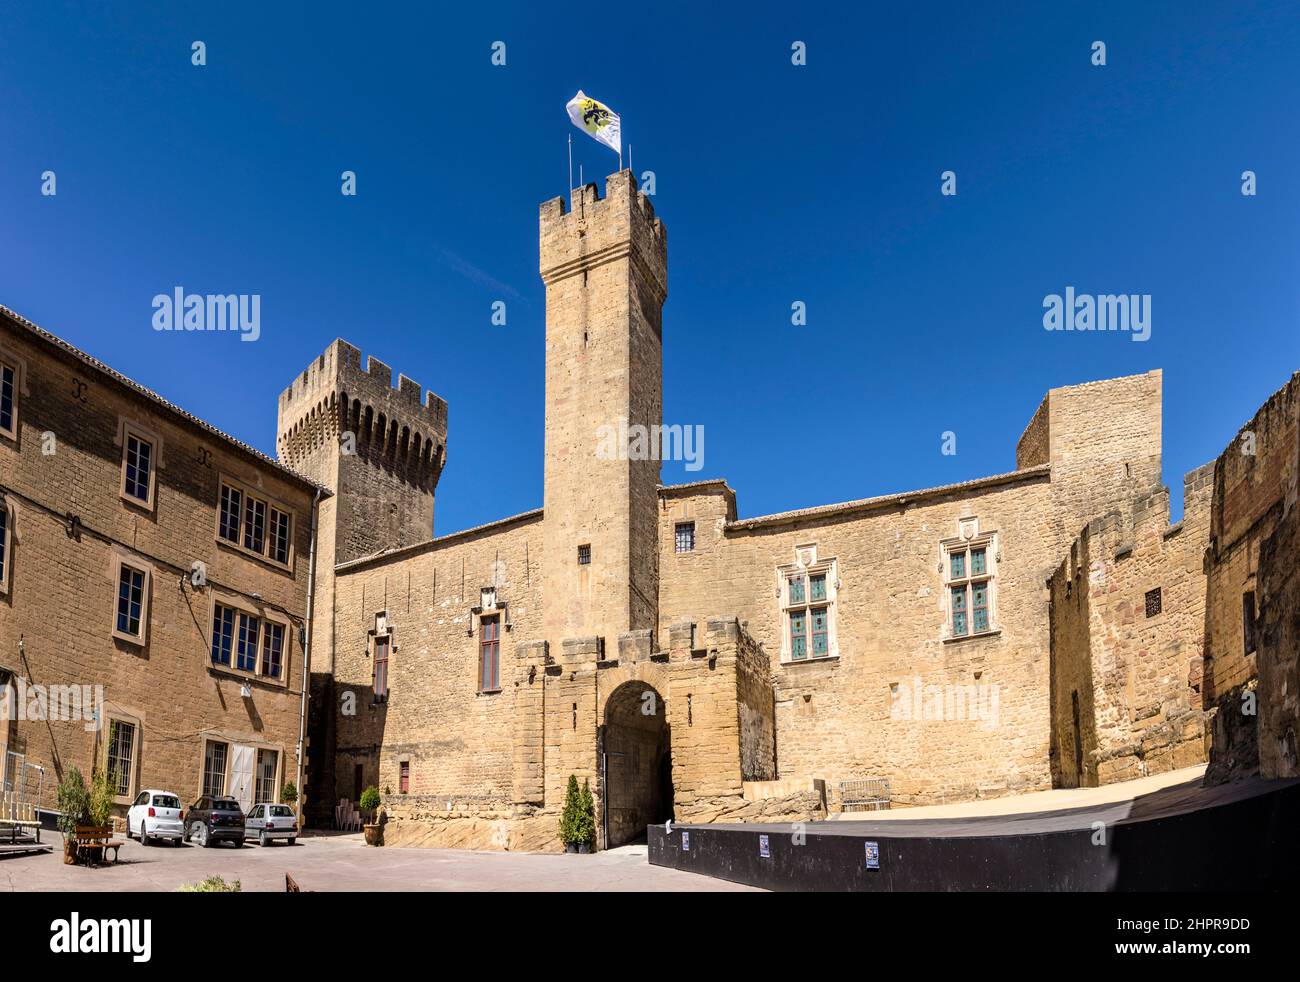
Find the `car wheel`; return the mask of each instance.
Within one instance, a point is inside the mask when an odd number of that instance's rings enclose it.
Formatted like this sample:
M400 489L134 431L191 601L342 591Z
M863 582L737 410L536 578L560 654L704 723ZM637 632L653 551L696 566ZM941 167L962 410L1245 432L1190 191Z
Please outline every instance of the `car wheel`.
M143 824L142 823L140 833L140 844L144 847L148 847L150 844L150 840Z
M241 848L246 844L242 837L236 840L235 840L234 844L236 848Z
M126 833L126 840L131 841L133 837L132 835L132 831L130 822L128 817Z
M197 826L199 830L198 835L200 846L204 848L210 848L212 843L206 826L201 825Z
M264 833L261 833L258 839L260 848L265 848L269 845L269 841Z
M290 846L294 846L296 842L296 837L291 837L287 839L287 844Z

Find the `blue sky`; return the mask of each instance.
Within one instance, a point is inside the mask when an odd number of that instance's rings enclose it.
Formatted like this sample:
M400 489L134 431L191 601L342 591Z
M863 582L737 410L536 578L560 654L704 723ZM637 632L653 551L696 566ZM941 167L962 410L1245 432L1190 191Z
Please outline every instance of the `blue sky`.
M337 335L431 388L450 403L449 460L437 493L438 534L540 506L542 499L544 300L537 269L537 203L566 192L568 135L588 181L614 171L615 156L570 127L563 106L579 87L620 111L637 172L656 172L656 207L669 230L669 297L665 310L665 422L705 426L704 470L664 464L665 484L722 475L736 488L746 516L958 481L1013 469L1015 441L1048 387L1164 368L1164 471L1180 512L1182 473L1218 455L1245 419L1300 366L1300 69L1300 9L1286 3L867 4L852 11L810 3L599 5L191 4L133 5L9 2L0 13L0 220L0 301L235 435L274 453L276 395ZM153 332L151 298L181 286L192 292L261 294L262 338ZM1152 339L1043 331L1042 298L1065 290L1152 295ZM340 195L341 171L358 173L357 197ZM956 171L958 195L940 195L941 171ZM1258 196L1240 194L1245 169L1258 173ZM190 65L192 41L205 41L208 65ZM491 304L506 300L508 325L491 325ZM807 325L790 325L792 301L807 303ZM57 196L40 195L44 170L57 173ZM792 42L807 43L807 66L791 65ZM1107 65L1090 64L1093 41L1107 43ZM957 433L957 455L940 454L945 430ZM490 64L496 40L506 42L506 66Z

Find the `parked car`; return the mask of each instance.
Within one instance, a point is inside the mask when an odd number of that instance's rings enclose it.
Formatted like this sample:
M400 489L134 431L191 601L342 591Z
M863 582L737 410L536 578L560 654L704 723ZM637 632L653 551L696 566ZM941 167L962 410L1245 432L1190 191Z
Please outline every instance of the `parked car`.
M245 818L237 799L229 796L212 796L206 795L199 798L188 810L185 816L185 827L184 842L195 841L201 846L210 847L221 841L229 841L242 848L244 842Z
M245 825L245 839L256 838L260 846L265 847L277 839L285 839L291 846L295 844L298 828L295 812L289 805L266 802L253 805L248 813Z
M127 839L137 835L142 845L146 846L157 840L169 840L179 844L183 837L184 828L182 807L180 797L168 791L154 789L141 791L127 812Z

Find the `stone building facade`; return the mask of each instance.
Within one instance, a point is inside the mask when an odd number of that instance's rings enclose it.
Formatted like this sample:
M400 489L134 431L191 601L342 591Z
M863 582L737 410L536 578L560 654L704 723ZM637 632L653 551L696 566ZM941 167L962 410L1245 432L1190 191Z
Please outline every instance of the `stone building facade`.
M137 786L275 792L302 759L309 822L329 826L336 805L375 785L385 795L389 842L552 850L569 775L592 785L601 847L636 839L652 821L812 820L849 806L859 781L885 782L896 805L935 803L1129 779L1209 759L1212 778L1296 772L1296 585L1297 379L1273 397L1249 426L1252 456L1235 447L1184 479L1184 521L1169 525L1169 491L1161 485L1161 372L1050 389L1015 446L1014 470L957 484L748 518L724 479L661 487L662 383L668 231L626 170L540 206L540 274L546 290L546 444L542 508L449 535L433 536L435 488L447 458L448 404L340 339L293 378L278 400L277 464L6 311L0 365L12 412L0 400L0 671L16 684L104 684L106 733L16 722L0 740L54 766L109 766L109 743ZM127 598L127 637L115 629L119 594ZM150 482L138 487L141 448L148 447ZM270 663L262 651L269 630L280 642Z
M304 706L304 637L315 484L194 417L7 309L0 308L0 686L8 717L0 720L6 790L39 784L35 767L44 768L44 806L54 806L53 788L70 767L117 774L119 814L142 788L170 789L189 803L206 791L278 800L285 783L300 783L298 764Z
M661 422L662 307L667 291L666 229L626 172L540 208L541 275L546 288L546 452L543 508L452 535L393 540L322 571L316 633L331 635L333 702L329 753L312 752L331 803L374 785L384 792L391 841L506 848L554 848L565 785L571 773L594 789L602 845L628 841L653 821L817 818L839 807L842 782L886 778L897 804L940 802L1034 790L1081 779L1061 773L1054 677L1092 659L1088 636L1056 649L1050 604L1055 576L1095 523L1117 515L1141 530L1141 554L1121 574L1145 562L1179 569L1163 588L1180 599L1133 655L1128 727L1176 732L1165 755L1147 740L1147 767L1203 760L1195 662L1194 595L1205 543L1206 481L1194 485L1185 523L1168 528L1168 493L1161 485L1161 372L1051 389L1016 446L1015 470L960 484L760 517L740 518L734 491L722 479L660 487L657 459L599 452L601 428L655 431ZM337 445L356 439L357 414L327 371L306 399L297 381L281 398L281 454L309 411L320 430L291 461L336 490L340 516L349 496L327 474ZM414 389L406 409L391 413L406 427L420 401ZM340 341L317 364L338 362ZM435 444L447 433L444 406ZM1129 775L1114 765L1104 779Z

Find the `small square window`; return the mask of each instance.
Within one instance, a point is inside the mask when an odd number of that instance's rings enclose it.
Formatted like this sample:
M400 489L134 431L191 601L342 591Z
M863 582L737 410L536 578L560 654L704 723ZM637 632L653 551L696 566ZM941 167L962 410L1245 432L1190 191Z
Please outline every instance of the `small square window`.
M1148 618L1153 617L1161 613L1162 609L1162 591L1159 587L1145 593L1145 614Z
M687 522L677 523L675 529L675 552L681 553L694 551L695 539L695 522Z
M578 545L578 564L583 565L590 564L591 558L591 548L590 544Z

